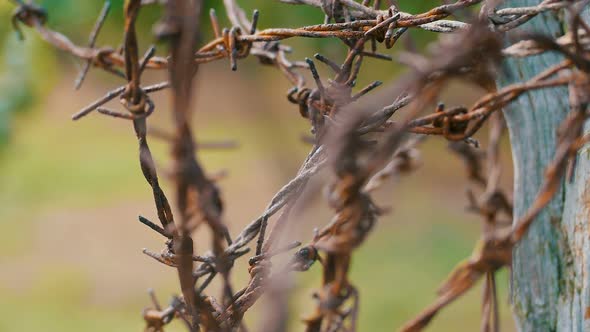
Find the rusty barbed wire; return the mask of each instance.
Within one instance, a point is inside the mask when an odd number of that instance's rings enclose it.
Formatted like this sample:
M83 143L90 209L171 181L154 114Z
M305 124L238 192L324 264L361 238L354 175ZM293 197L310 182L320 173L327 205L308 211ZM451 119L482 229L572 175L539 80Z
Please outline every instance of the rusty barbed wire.
M356 331L359 306L359 294L347 275L354 249L360 245L374 226L377 217L385 211L374 203L369 193L383 184L385 179L416 168L418 155L415 146L422 140L418 138L412 139L397 150L390 162L373 175L363 170L362 157L364 145L358 136L358 132L354 128L349 133L349 138L336 157L334 164L338 179L330 188L330 205L335 209L336 214L329 224L317 232L310 246L302 248L309 251L302 254L300 249L296 257L302 257L299 261L303 264L301 270L306 271L316 259L322 262L323 277L322 288L313 296L318 302L314 313L304 321L307 326L306 331L336 331L342 329ZM320 256L320 250L324 255Z
M458 265L439 289L437 300L415 318L404 325L400 331L409 332L421 331L441 309L473 287L480 278L485 277L484 290L482 302L482 315L481 332L499 331L499 320L495 273L502 268L511 266L513 249L527 231L534 219L551 200L567 172L571 172L577 151L590 139L583 135L583 126L588 117L588 68L585 63L587 58L584 54L575 54L570 52L569 45L556 41L551 40L543 36L538 36L529 44L544 45L545 51L548 47L564 54L567 59L532 78L529 82L537 82L568 68L578 59L578 66L571 68L572 74L567 83L570 90L570 105L572 109L558 129L558 142L554 159L546 168L545 178L536 197L526 213L511 226L512 212L513 207L507 194L499 190L500 165L499 160L499 139L503 126L499 114L494 114L487 157L488 163L488 176L484 182L478 155L468 146L453 143L453 150L460 154L466 162L470 179L481 186L485 186L485 190L477 200L470 190L469 195L470 209L481 215L484 220L483 233L470 258ZM497 220L498 214L503 211L510 218L505 221Z
M510 265L512 260L512 247L510 242L497 240L511 231L512 205L511 200L506 193L499 188L501 168L499 155L500 147L500 138L504 128L503 119L499 113L495 113L490 120L491 124L487 155L487 176L484 177L482 155L473 147L463 142L454 142L450 144L451 150L458 154L465 162L469 179L476 187L480 187L481 193L477 198L472 190L468 190L469 210L480 215L483 221L482 236L476 245L471 257L458 264L448 278L439 288L437 300L416 317L401 328L403 332L419 331L423 329L443 307L449 304L475 285L479 278L485 277L484 290L482 302L482 321L481 330L488 332L499 330L499 321L495 274L498 269ZM498 219L503 215L505 219Z
M317 260L322 264L323 282L315 297L317 304L312 315L305 320L307 331L356 331L360 295L347 273L355 249L362 244L384 210L377 206L370 194L389 178L414 170L418 163L417 147L427 135L443 136L468 164L468 177L481 195L469 194L470 208L484 219L483 235L469 260L459 264L441 289L436 302L401 330L417 331L423 328L439 310L471 288L479 278L484 278L482 331L498 331L498 321L495 271L511 264L512 247L521 239L536 216L551 199L562 178L572 169L577 150L590 139L581 132L587 114L590 60L590 30L578 14L587 1L543 0L537 6L495 9L495 1L461 0L412 15L393 5L381 11L380 1L328 0L281 0L285 3L319 8L325 15L324 23L302 27L258 29L260 12L247 15L235 0L223 0L226 14L233 27L221 29L214 9L208 12L214 38L197 49L202 0L126 0L123 50L95 46L96 38L108 15L110 3L106 2L86 46L79 46L62 34L46 27L47 13L35 4L14 0L17 6L11 21L20 36L20 24L33 28L45 42L86 62L75 86L80 86L92 65L125 79L125 83L72 116L75 121L96 110L100 114L131 121L139 143L140 168L152 190L160 225L140 216L138 220L165 238L164 249L158 253L143 249L146 255L177 270L183 296L173 297L168 307L163 308L151 292L152 306L143 311L147 331L160 331L175 318L181 319L190 331L223 331L246 330L242 317L275 281L292 272L309 270ZM191 84L200 64L228 58L231 70L238 70L238 59L255 56L264 65L273 65L294 85L286 97L311 124L313 147L295 177L275 194L262 214L232 239L222 219L223 205L218 187L200 166L191 121ZM555 159L547 168L545 182L528 212L511 227L499 215L512 216L511 198L500 187L499 141L503 126L499 111L528 91L568 85L573 111L561 125ZM414 71L401 79L388 107L356 113L368 93L382 84L378 80L355 92L357 77L366 58L391 60L391 56L377 52L378 44L391 48L412 27L445 34L432 50L432 57L405 53L398 58ZM298 248L280 269L273 266L272 260L296 249L301 243L282 244L278 239L288 226L291 211L310 179L329 164L336 178L329 187L328 200L335 214L331 221L316 232L306 246ZM173 134L153 133L168 140L172 148L175 201L179 217L175 220L168 200L159 184L156 169L147 141L147 119L157 109L149 94L171 87L174 128ZM567 58L529 80L496 90L494 80L497 75L495 65L504 57L527 57L545 52L559 52ZM313 57L332 71L332 79L321 78L314 60L288 61L289 47L279 42L293 37L339 39L348 47L346 58L339 64L319 53ZM557 38L528 34L504 49L500 36L547 11L573 13L568 33ZM169 41L172 53L166 57L157 56L153 46L140 58L134 24L143 5L164 5L164 15L155 30L158 38ZM439 104L431 114L419 115L437 101L447 79L459 77L481 86L489 92L469 107ZM255 254L249 261L249 284L235 291L229 277L235 260L247 254L256 238ZM211 230L212 250L201 255L194 253L192 232L203 223ZM481 158L473 148L479 143L472 137L487 123L491 123L485 176ZM140 78L146 69L169 69L169 81L143 86ZM476 7L483 4L478 20L469 13L470 23L449 19ZM223 281L221 297L205 294L209 285L219 275ZM118 97L126 111L120 112L102 106ZM315 85L309 86L303 76L309 70ZM274 223L271 218L280 212Z
M245 57L251 54L259 57L263 62L276 64L288 72L294 67L305 66L301 64L292 64L283 57L289 49L271 42L293 37L302 37L321 38L332 37L345 39L369 37L379 42L385 42L386 48L391 48L395 42L407 29L416 27L435 32L447 33L467 28L468 24L457 21L442 20L455 12L483 2L482 0L463 0L456 3L443 5L421 14L414 15L399 11L394 5L387 10L379 10L358 3L352 0L341 0L331 1L331 8L321 0L284 0L283 2L294 4L304 4L320 8L325 11L339 6L349 9L349 22L343 22L344 18L327 16L337 22L309 26L293 29L276 29L256 30L258 18L257 11L253 16L252 23L249 23L242 10L232 1L226 1L230 19L234 26L230 29L220 29L214 11L211 12L211 23L215 32L215 39L200 48L195 54L195 62L204 63L224 58L230 58L232 69L236 69L236 59ZM18 0L14 0L19 6L13 15L13 26L20 32L19 23L32 27L38 32L43 39L55 47L82 59L92 62L94 66L116 73L116 68L124 65L123 56L114 49L109 47L97 48L78 46L65 36L44 26L47 14L39 7ZM541 13L567 7L571 1L545 0L536 7L506 8L491 13L488 19L502 31L513 29ZM153 69L165 69L168 65L168 58L153 57L144 66ZM375 49L364 55L389 58L376 53ZM159 1L148 1L141 4L148 5Z

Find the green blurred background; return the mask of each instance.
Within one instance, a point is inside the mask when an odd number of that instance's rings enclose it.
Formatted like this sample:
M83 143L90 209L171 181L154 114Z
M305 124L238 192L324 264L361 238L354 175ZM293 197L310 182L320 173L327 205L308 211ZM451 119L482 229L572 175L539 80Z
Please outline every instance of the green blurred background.
M156 219L150 191L139 169L135 136L129 123L93 114L77 122L70 121L70 115L122 82L98 70L92 70L80 92L73 91L73 82L82 64L71 56L53 50L27 28L24 42L18 41L9 23L13 5L5 1L0 3L0 131L0 303L0 331L140 331L143 327L141 309L150 304L146 290L154 287L161 302L167 302L171 294L179 293L175 271L151 260L140 252L145 247L159 252L163 240L137 222L137 214ZM448 154L444 140L432 139L423 148L423 166L415 173L390 184L378 194L378 204L392 207L392 213L382 217L368 240L354 256L351 277L361 293L360 331L393 331L435 299L436 288L456 263L468 256L480 230L478 217L464 212L466 183L461 162ZM237 72L231 72L225 60L202 66L195 89L196 109L194 123L198 141L238 140L238 150L202 150L199 156L209 173L227 169L230 175L219 183L227 209L224 218L234 235L263 210L271 196L296 172L309 147L299 138L310 129L293 104L288 104L284 93L291 87L275 68L259 65L255 59L240 60ZM47 0L39 2L49 11L49 26L68 35L78 44L85 44L102 1ZM320 10L260 0L239 1L247 11L261 9L260 28L294 27L323 21ZM437 316L428 331L478 331L480 286ZM309 272L298 276L294 287L291 315L293 331L302 330L298 320L313 309L311 291L319 284L320 270L316 266ZM319 52L341 62L345 50L338 40L294 39L284 42L295 49L289 59L300 60ZM301 241L311 238L311 228L327 223L331 214L322 195L317 195L295 222L304 225L296 234ZM402 70L398 63L368 59L361 73L359 87L377 78L390 84ZM97 44L117 47L122 39L122 1L112 1L112 11ZM470 103L482 92L468 85L451 83L443 98L448 105ZM152 42L151 27L160 15L157 5L143 9L139 23L142 50ZM149 120L154 127L169 129L168 97L164 91L156 96L157 111ZM507 273L499 277L504 330L513 330L507 299ZM169 150L164 142L150 139L161 176L165 177ZM399 0L401 10L414 13L422 12L439 2ZM419 31L411 31L415 42L421 48L437 36ZM244 284L248 277L243 261L232 274L237 287ZM264 314L263 305L256 305L249 317L251 331L256 331L256 318ZM228 26L220 1L206 1L206 8L215 7L224 26ZM208 248L207 233L202 229L196 240L199 253ZM164 73L149 73L143 81L156 82L164 79ZM212 37L208 21L202 39ZM503 158L509 170L510 156L506 148ZM170 331L183 331L181 326L171 324ZM166 180L164 191L171 192ZM508 173L504 183L511 184Z

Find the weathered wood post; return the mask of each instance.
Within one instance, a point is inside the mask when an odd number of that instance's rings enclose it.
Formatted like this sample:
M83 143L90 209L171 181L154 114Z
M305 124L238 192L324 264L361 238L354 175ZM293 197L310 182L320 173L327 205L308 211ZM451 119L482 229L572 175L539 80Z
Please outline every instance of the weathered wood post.
M568 331L590 331L590 307L589 274L590 241L589 210L586 206L590 203L590 184L586 185L590 176L590 153L587 146L580 151L573 181L564 183L551 203L539 216L513 254L512 289L513 312L520 331ZM522 216L531 204L542 182L545 168L553 157L556 144L556 129L569 111L568 92L566 87L527 92L503 112L508 124L515 171L514 187L515 220ZM522 59L508 59L503 64L504 73L499 83L503 85L519 81L525 81L549 66L562 60L561 56L553 52ZM523 29L553 36L563 35L565 28L564 20L551 13L545 13L523 25ZM511 7L537 5L540 0L507 0L504 5Z

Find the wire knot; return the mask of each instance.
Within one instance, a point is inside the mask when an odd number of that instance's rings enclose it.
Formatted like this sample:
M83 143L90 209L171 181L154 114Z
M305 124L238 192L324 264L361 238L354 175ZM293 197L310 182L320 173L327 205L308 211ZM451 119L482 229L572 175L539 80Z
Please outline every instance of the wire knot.
M250 54L250 50L252 46L252 42L247 40L242 39L239 37L243 35L242 30L240 27L235 26L230 29L225 28L222 33L223 47L224 52L227 54L230 60L230 64L232 71L237 70L237 59L245 58Z
M107 47L103 48L98 49L92 60L94 65L100 68L109 69L113 67L113 64L110 58L111 55L116 52L113 48Z
M395 30L397 27L397 22L401 16L398 10L395 6L391 6L385 14L379 14L376 18L376 25L365 33L366 36L371 35L380 43L386 42L385 43L386 48L392 48L396 41L407 28L402 28L396 31Z
M435 113L445 113L442 117L437 118L433 121L432 126L442 130L442 134L446 139L453 140L457 140L456 137L461 137L462 140L469 125L469 121L459 120L455 120L454 116L463 114L467 114L467 109L460 107L455 108L448 110L450 111L445 112L445 105L441 103L437 107Z
M146 94L143 89L139 88L135 92L139 94L139 99L136 103L134 100L131 86L127 85L123 93L120 98L122 104L130 113L137 114L144 113L148 98Z
M288 93L287 98L290 102L299 106L299 112L302 117L307 118L309 117L308 100L312 92L310 88L304 88L298 89L297 87L293 87Z
M24 34L20 28L19 23L21 23L31 27L35 25L44 25L47 19L47 12L41 7L32 3L26 3L18 2L21 4L14 10L12 17L12 24L19 37L20 40L24 40Z

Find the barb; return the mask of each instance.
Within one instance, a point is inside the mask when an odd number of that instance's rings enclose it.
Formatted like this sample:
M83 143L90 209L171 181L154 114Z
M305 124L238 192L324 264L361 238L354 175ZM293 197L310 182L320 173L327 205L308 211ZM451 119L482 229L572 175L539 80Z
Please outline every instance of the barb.
M103 25L110 10L110 5L111 7L110 1L106 1L100 13L93 29L90 35L88 46L90 48L94 48L99 33ZM84 80L87 75L92 64L92 60L87 60L84 65L84 66L75 82L75 89L78 90L81 86Z

